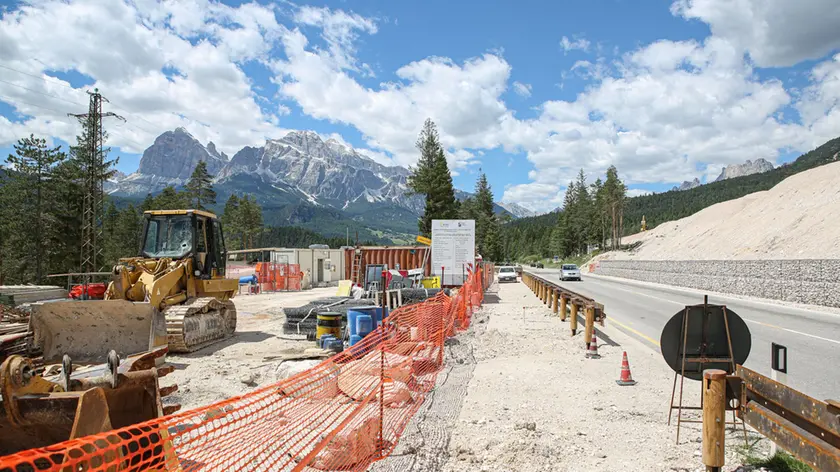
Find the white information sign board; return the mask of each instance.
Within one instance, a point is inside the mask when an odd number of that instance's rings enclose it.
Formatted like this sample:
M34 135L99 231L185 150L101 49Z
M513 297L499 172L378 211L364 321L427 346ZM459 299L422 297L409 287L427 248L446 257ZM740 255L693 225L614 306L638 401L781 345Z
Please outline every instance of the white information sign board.
M468 268L475 264L475 220L432 220L432 242L431 246L432 252L432 274L436 276L442 276L442 285L462 285L468 273Z

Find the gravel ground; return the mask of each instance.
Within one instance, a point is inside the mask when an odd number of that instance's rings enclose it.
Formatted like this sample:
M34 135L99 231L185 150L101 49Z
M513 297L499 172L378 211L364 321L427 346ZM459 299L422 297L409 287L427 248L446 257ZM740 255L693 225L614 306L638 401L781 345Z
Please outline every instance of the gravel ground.
M441 374L438 380L438 391L460 392L467 383L461 406L457 401L430 406L424 418L420 413L409 426L394 459L385 460L371 470L510 471L625 471L687 471L704 470L700 455L701 428L699 424L683 425L679 445L675 444L676 427L666 425L673 375L659 354L610 326L598 329L600 359L585 359L581 333L571 339L568 325L550 313L522 283L502 285L478 315L471 331L457 337L462 350L469 346L474 365L468 360L454 366L452 372L459 366L474 369L471 374L454 377ZM739 451L744 445L744 431L728 427L726 471L735 469L740 463ZM620 388L615 382L620 376L621 355L626 350L634 377L638 385ZM429 418L435 431L452 424L451 434L437 432L436 440L425 446L416 440L417 431L428 429ZM685 405L699 405L700 383L686 380ZM763 439L756 448L760 451L768 446ZM402 460L403 468L396 468L394 460ZM758 437L750 431L750 441L755 442ZM411 466L412 460L425 467ZM454 409L461 409L453 421Z
M198 351L184 355L169 355L166 360L177 368L174 372L161 379L161 386L177 384L179 391L163 399L165 404L180 403L184 411L246 393L261 385L277 381L317 364L320 360L286 361L282 362L265 358L288 352L299 352L315 346L313 342L295 340L281 331L284 321L283 308L301 306L315 299L335 295L337 288L328 287L296 292L284 292L253 295L238 295L233 300L237 308L237 330L233 337L216 343Z

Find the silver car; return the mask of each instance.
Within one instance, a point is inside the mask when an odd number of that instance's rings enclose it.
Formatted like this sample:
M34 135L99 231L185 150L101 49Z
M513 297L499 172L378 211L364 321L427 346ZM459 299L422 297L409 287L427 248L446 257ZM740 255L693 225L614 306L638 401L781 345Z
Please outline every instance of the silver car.
M498 279L499 283L506 282L517 282L517 274L515 268L511 266L504 266L499 268Z
M572 264L565 264L561 266L560 279L562 281L570 280L574 280L581 281L581 274L579 269L576 265Z

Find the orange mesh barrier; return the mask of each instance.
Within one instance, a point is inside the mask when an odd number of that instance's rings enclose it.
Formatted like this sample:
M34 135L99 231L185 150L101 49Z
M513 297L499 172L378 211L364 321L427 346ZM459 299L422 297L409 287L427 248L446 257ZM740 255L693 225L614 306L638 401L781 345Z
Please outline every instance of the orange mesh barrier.
M409 422L435 384L443 359L445 338L468 326L473 312L481 303L488 273L485 267L470 275L464 286L451 298L441 292L425 302L394 309L382 326L355 345L308 370L285 380L215 404L116 430L64 442L46 448L30 450L0 458L0 472L37 471L138 471L142 470L191 471L297 471L366 470L372 462L390 455Z

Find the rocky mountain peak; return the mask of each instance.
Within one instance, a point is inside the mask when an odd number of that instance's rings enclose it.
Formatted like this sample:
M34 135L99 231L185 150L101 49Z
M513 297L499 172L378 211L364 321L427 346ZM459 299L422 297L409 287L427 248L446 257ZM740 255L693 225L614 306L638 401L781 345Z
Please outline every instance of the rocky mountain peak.
M738 164L727 166L722 169L721 174L714 181L719 181L732 178L766 172L774 169L774 165L762 158L760 158L754 161L748 160L744 163L739 165Z
M229 156L222 152L218 151L214 143L211 141L207 144L206 148L209 154L215 157L224 161L230 160Z
M510 202L498 202L497 204L517 218L521 218L526 217L535 216L537 213L530 210L516 203Z
M220 171L224 165L225 161L213 145L212 152L206 148L184 128L179 127L173 131L167 131L156 138L154 144L145 150L141 158L138 170L138 174L152 175L169 179L185 180L189 178L199 161L205 160L209 171L213 176Z
M693 181L685 181L680 185L672 188L673 191L683 191L695 188L701 185L701 183L698 178L694 178Z

